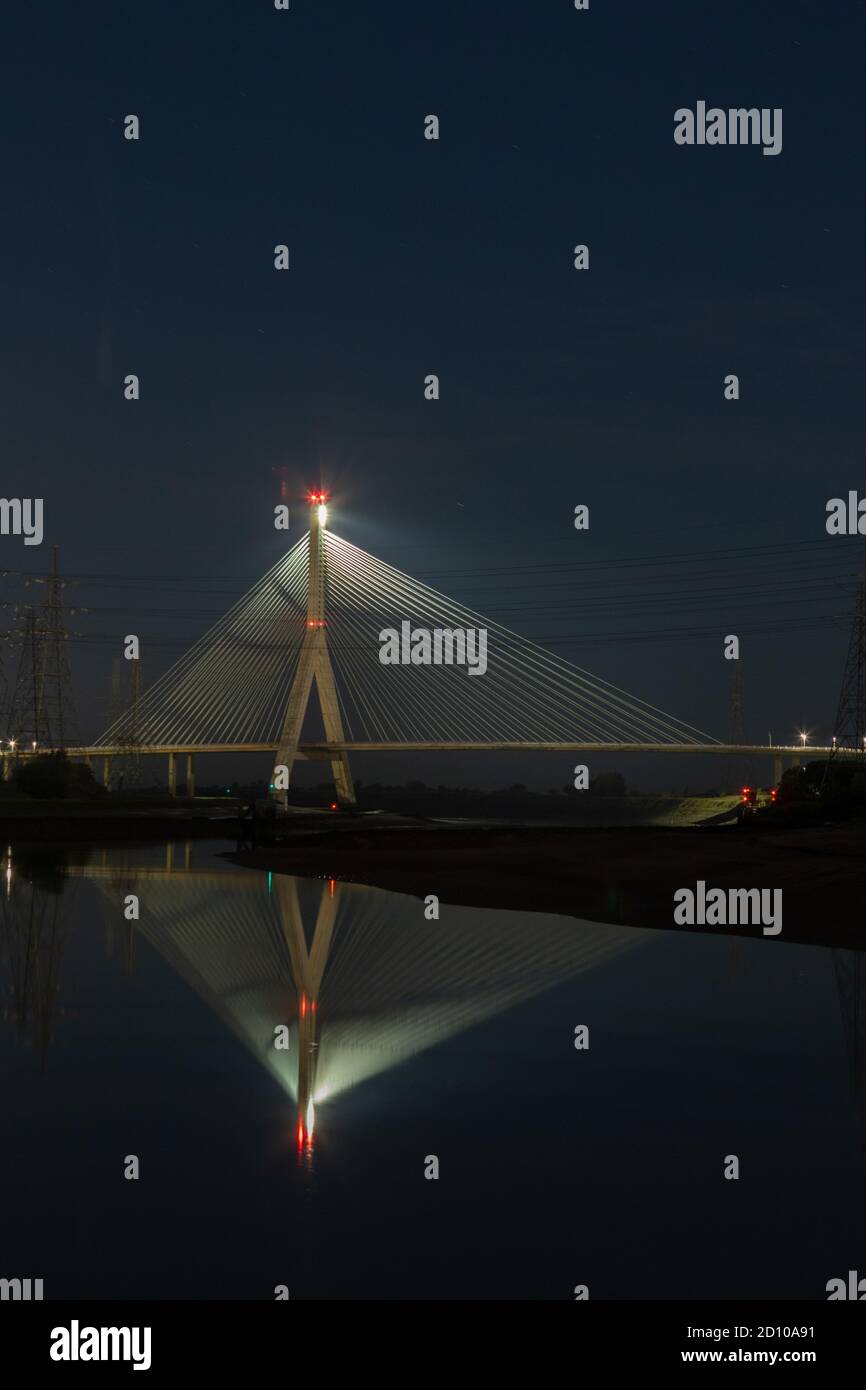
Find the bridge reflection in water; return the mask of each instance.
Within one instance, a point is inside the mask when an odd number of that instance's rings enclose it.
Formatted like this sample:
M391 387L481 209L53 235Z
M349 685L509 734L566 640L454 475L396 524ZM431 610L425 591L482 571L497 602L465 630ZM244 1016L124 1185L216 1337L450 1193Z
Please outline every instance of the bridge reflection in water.
M312 1157L317 1110L328 1101L457 1034L620 955L664 939L661 933L554 916L443 907L440 920L425 919L423 901L367 887L246 870L208 860L206 867L194 867L191 844L167 846L159 863L122 863L129 853L113 848L80 865L39 852L20 874L9 850L0 867L0 943L5 1019L16 1022L21 1036L44 1060L67 1007L61 984L66 915L82 878L96 885L104 905L107 952L114 954L122 935L122 962L129 974L135 970L137 933L147 940L267 1070L296 1108L294 1135L299 1150ZM863 1151L866 1155L866 952L831 951L846 1043L852 1100L859 1114ZM140 898L140 920L126 922L123 902L130 893ZM156 859L156 852L144 850L136 857Z
M91 879L102 892L108 932L127 926L126 961L132 969L134 933L140 932L270 1073L297 1108L295 1139L301 1151L311 1154L319 1106L452 1036L654 938L654 933L539 914L512 914L444 907L439 920L426 920L423 902L372 888L224 867L193 868L189 850L168 848L165 867L117 866L115 850L101 862L68 867L70 877ZM129 893L140 899L140 921L123 923L123 903Z

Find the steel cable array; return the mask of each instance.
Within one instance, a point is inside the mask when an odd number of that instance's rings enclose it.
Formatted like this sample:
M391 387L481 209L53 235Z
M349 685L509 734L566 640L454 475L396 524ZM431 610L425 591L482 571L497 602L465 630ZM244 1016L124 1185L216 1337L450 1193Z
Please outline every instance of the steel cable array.
M578 742L713 743L714 739L462 605L328 532L325 537L328 646L353 739L366 742ZM405 620L415 629L484 629L487 634L487 672L470 677L467 665L383 665L380 659L382 631L399 629Z
M324 533L326 634L348 741L381 743L568 742L706 744L718 741L462 605L331 533ZM306 599L309 559L306 535L122 716L97 741L97 747L133 742L142 745L277 744L306 629ZM471 676L467 664L382 664L382 632L408 622L413 630L486 633L486 671Z

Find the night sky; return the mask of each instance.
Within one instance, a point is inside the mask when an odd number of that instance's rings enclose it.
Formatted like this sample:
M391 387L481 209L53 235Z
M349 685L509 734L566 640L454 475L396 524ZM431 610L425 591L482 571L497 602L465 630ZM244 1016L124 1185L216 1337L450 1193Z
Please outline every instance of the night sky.
M715 737L727 738L731 664L721 659L724 634L741 634L748 740L792 742L799 728L830 738L847 645L853 574L863 566L864 541L826 535L826 500L866 486L863 458L864 3L593 0L584 14L568 0L359 4L293 0L286 14L268 0L20 5L3 23L0 423L4 496L45 498L43 547L0 537L6 602L26 595L21 572L45 572L56 543L63 572L77 578L71 652L82 735L93 739L106 721L110 666L127 632L140 634L147 685L306 530L305 488L322 485L332 491L335 532ZM783 153L770 159L757 147L683 148L673 142L675 109L708 105L783 108ZM571 759L393 758L357 764L361 776L562 786ZM644 786L713 781L709 763L623 764ZM288 537L272 527L282 479L295 505ZM141 400L123 400L126 373L141 376ZM291 270L274 271L275 244L289 244ZM723 399L725 374L739 374L741 400ZM590 271L573 269L575 244L590 246ZM590 531L574 531L576 504L590 505ZM140 116L140 141L122 138L126 114ZM440 375L441 400L424 400L426 374ZM428 113L442 122L439 142L423 139Z

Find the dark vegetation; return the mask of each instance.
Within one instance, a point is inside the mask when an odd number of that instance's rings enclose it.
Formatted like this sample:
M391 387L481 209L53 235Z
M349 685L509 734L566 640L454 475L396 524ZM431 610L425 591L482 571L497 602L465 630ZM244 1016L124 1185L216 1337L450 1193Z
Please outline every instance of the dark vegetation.
M61 752L53 752L30 759L19 764L15 770L11 784L15 791L26 796L42 799L91 797L96 798L106 795L104 788L94 779L91 768L84 763L71 761Z
M764 826L789 826L828 823L866 816L866 767L851 761L830 762L821 760L785 770L777 791L775 805L762 807L754 818Z

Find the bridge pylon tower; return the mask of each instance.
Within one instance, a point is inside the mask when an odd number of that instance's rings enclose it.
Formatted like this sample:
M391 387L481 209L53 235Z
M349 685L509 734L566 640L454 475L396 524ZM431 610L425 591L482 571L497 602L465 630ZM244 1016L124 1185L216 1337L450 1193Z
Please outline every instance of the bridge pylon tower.
M341 713L328 645L325 593L325 553L324 538L327 522L327 496L321 491L310 496L309 560L306 625L297 667L287 703L275 761L277 766L286 765L290 774L297 756L312 686L315 678L327 743L345 742ZM355 793L347 752L334 753L330 761L338 802L343 805L355 805Z

